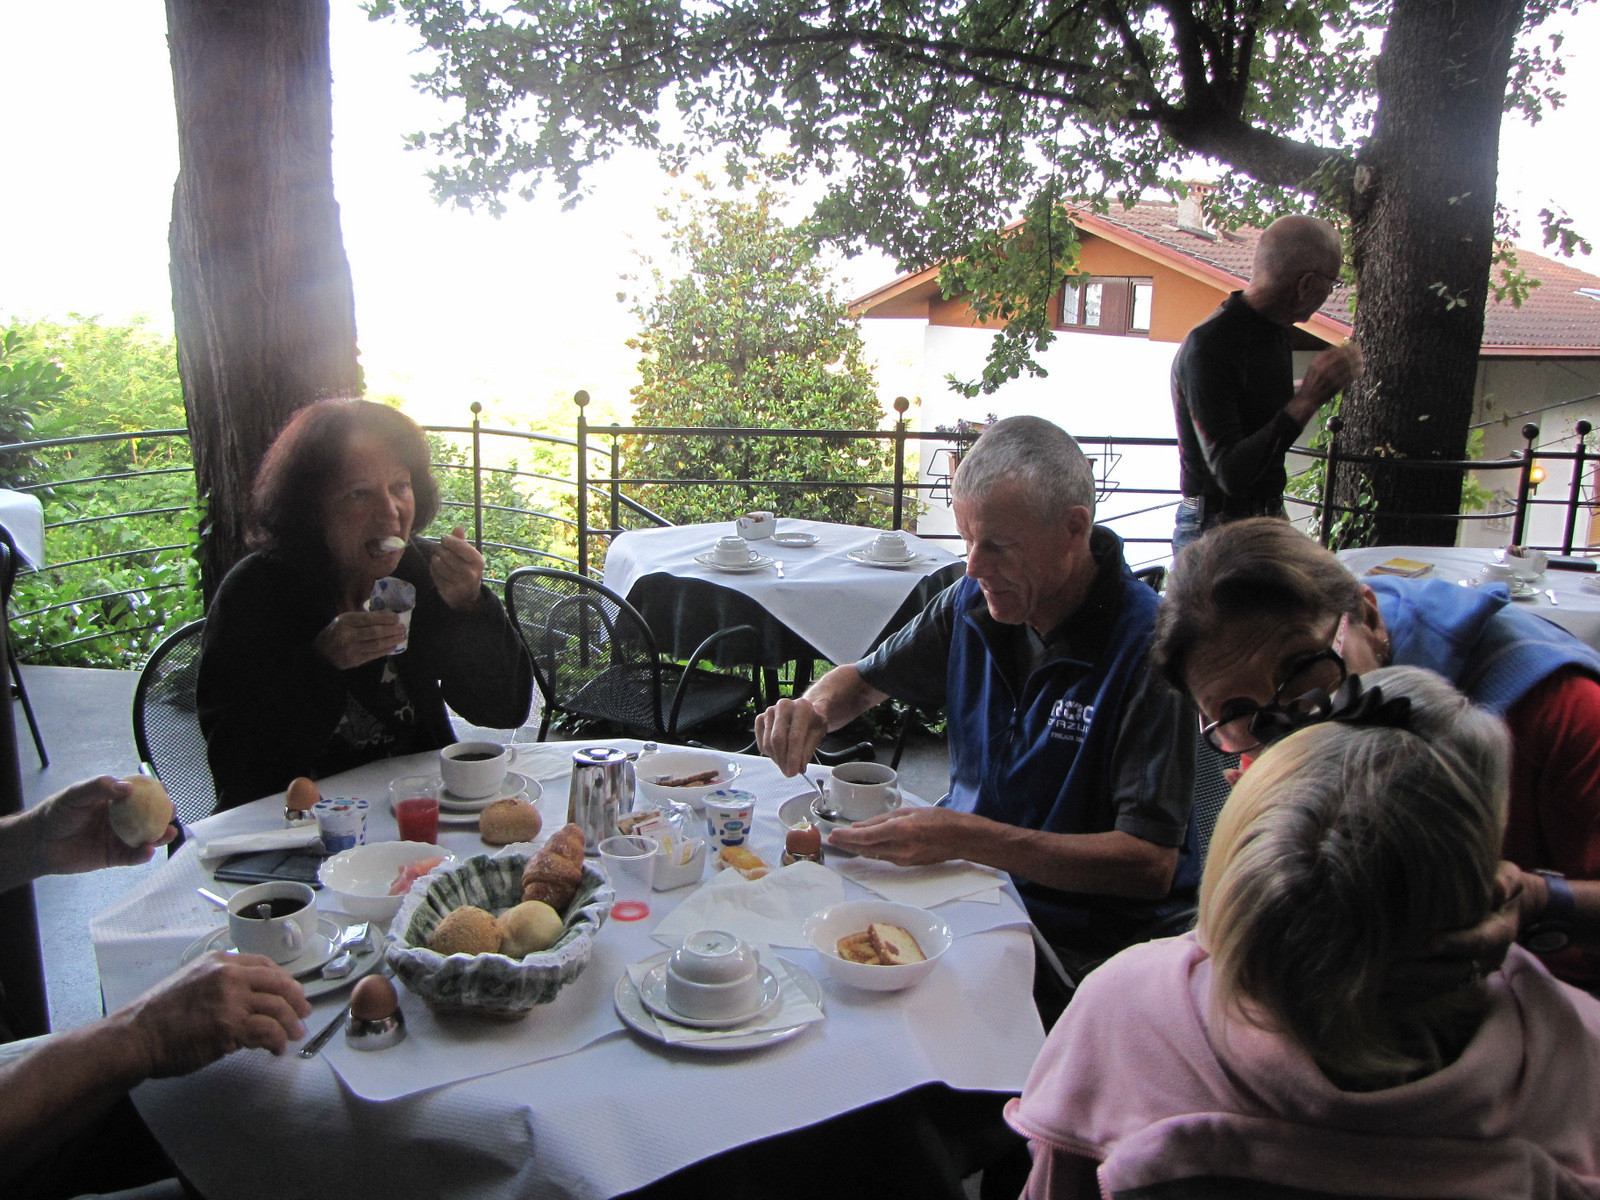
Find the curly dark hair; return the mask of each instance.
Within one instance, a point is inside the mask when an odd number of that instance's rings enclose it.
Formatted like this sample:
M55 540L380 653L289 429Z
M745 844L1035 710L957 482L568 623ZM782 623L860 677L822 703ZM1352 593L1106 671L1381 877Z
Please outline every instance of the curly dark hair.
M427 527L439 510L439 490L431 472L429 447L423 431L408 417L387 405L359 399L327 399L303 408L284 427L263 459L252 490L250 542L253 548L315 554L325 548L323 493L336 476L349 443L359 434L371 434L385 442L410 472L415 510L412 533Z

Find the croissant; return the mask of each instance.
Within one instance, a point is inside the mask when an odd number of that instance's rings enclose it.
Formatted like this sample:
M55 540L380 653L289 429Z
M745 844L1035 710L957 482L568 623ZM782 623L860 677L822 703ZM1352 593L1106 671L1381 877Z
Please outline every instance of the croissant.
M583 836L578 826L569 824L556 832L543 847L528 860L522 876L524 901L540 901L562 913L572 899L583 876ZM576 859L569 857L576 837Z
M582 829L577 823L568 823L560 828L549 838L544 849L558 855L579 867L583 865L585 854L585 841Z

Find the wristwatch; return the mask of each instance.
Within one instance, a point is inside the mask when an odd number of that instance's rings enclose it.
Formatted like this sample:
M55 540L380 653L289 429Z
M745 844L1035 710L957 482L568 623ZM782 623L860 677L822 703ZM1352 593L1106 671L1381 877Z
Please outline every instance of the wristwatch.
M1550 955L1566 948L1570 943L1576 908L1572 888L1563 874L1554 870L1538 869L1534 872L1544 877L1547 883L1548 901L1542 916L1520 934L1519 940L1526 948L1538 955Z

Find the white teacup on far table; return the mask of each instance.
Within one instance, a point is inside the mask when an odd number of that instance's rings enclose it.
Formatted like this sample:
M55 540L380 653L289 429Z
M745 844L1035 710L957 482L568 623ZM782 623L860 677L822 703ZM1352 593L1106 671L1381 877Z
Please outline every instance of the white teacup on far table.
M901 798L897 785L897 773L889 767L875 763L846 763L832 769L828 787L828 806L837 815L849 821L864 820L900 806Z
M908 545L903 535L897 532L890 531L878 534L868 549L868 555L876 560L886 562L902 562L911 556Z
M711 556L717 563L728 566L743 566L751 561L752 554L747 539L736 535L728 535L719 538L712 550Z

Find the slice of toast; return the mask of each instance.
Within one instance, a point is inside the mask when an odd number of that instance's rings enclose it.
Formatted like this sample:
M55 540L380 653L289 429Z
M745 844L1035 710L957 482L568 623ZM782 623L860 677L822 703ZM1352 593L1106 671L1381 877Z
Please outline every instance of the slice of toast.
M845 960L872 965L883 965L872 944L869 931L863 931L839 939L836 945L837 954Z
M874 949L882 963L886 965L901 965L925 961L926 957L913 936L901 927L880 923L873 923L869 926L868 934Z

